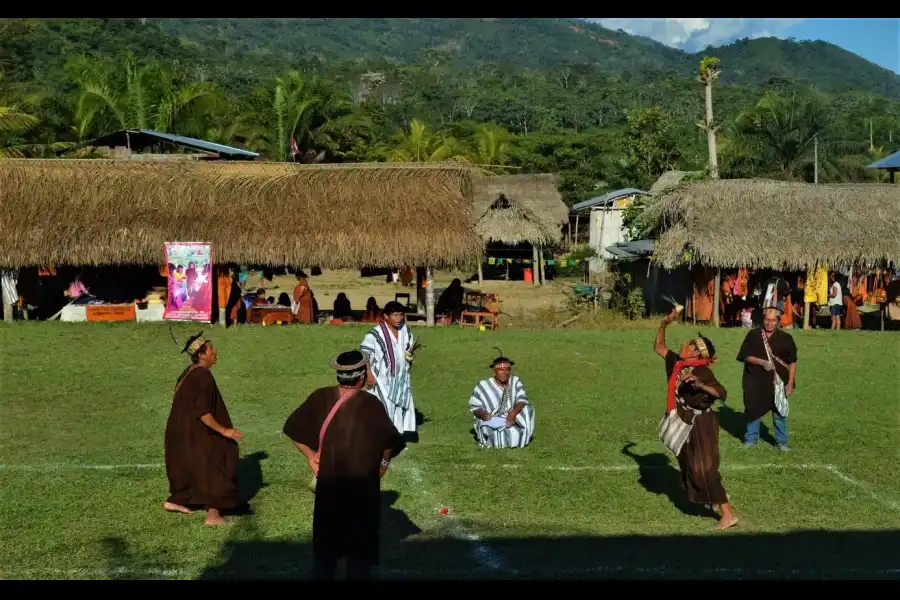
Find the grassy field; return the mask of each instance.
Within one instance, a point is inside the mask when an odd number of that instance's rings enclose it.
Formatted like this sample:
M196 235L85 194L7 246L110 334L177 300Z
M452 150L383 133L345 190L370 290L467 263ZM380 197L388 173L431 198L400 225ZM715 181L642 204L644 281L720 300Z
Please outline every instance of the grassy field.
M769 443L747 451L740 446L741 417L740 366L734 359L744 331L709 331L721 355L715 371L731 395L720 409L724 481L742 521L732 530L717 533L713 517L684 505L671 460L655 434L664 406L665 379L662 361L651 352L653 331L548 332L415 329L425 344L412 375L416 405L424 415L420 442L395 461L385 480L382 578L821 577L899 578L900 472L896 469L900 428L900 337L893 333L794 332L800 350L799 381L789 421L793 453L781 454ZM0 578L34 578L304 578L309 567L312 496L306 489L310 474L301 456L280 432L285 418L315 387L333 382L327 359L359 344L363 327L245 328L209 331L221 354L214 372L237 427L243 431L241 485L257 511L227 527L203 527L203 516L166 514L160 506L168 491L163 461L163 432L175 378L185 365L165 326L58 324L0 326L0 490ZM525 450L493 451L476 448L465 404L474 383L486 375L496 345L515 360L537 413L535 442ZM693 331L676 325L668 335L672 347ZM194 330L176 326L179 340Z

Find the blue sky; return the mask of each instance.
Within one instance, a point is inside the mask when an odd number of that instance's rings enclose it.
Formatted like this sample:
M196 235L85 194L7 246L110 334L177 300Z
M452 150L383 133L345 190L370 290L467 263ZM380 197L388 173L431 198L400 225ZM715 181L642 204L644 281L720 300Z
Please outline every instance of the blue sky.
M746 37L752 38L772 36L782 38L792 37L801 40L821 40L833 43L895 72L900 72L900 19L848 18L763 19L759 18L655 18L637 19L615 18L590 18L611 29L622 29L630 33L646 36L670 46L693 52L704 49L708 45L718 46Z

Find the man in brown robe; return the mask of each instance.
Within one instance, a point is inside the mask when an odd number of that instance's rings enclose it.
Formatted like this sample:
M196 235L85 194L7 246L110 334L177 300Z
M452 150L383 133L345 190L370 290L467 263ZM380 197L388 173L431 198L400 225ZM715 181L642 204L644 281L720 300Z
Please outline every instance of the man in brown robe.
M720 458L718 441L719 423L716 413L710 409L716 400L726 401L727 391L717 380L709 366L715 359L715 350L710 340L700 335L682 345L678 354L668 349L665 337L666 328L680 313L674 309L662 322L655 339L654 351L665 360L666 374L669 381L669 394L668 403L674 406L680 419L693 426L688 438L677 455L681 476L681 485L686 490L689 502L710 505L721 514L717 527L724 530L736 524L738 520L731 505L719 471Z
M191 364L177 380L172 404L165 432L165 459L170 495L163 507L170 512L191 513L193 507L204 507L207 511L206 525L226 524L230 522L222 513L242 507L238 494L236 476L239 457L238 442L242 440L242 433L234 428L227 409L210 369L217 361L217 352L211 342L202 338L202 332L196 336L189 338L183 352L190 356Z
M289 417L284 426L284 432L304 455L316 478L313 527L314 578L333 580L338 561L347 558L347 579L365 579L371 577L371 568L379 563L380 555L379 539L381 515L380 480L385 473L391 460L403 447L403 439L389 418L379 399L361 388L373 382L367 356L358 350L344 353L332 360L331 365L337 372L338 385L317 389Z
M778 327L781 314L780 310L772 306L764 308L762 328L754 328L746 336L737 356L737 360L744 363L742 383L746 422L745 447L752 448L758 444L760 421L768 412L772 411L776 443L780 451L789 451L788 442L787 416L779 414L775 407L775 397L776 375L784 385L785 395L789 397L795 388L797 349L792 336ZM772 355L767 351L766 342Z

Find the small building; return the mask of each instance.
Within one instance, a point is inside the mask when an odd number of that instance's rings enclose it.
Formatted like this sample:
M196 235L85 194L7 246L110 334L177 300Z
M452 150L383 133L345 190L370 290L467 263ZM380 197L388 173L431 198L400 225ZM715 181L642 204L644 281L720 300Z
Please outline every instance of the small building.
M633 188L626 188L618 190L577 203L572 207L571 212L576 216L575 239L577 244L580 216L585 212L589 212L589 245L596 250L597 257L591 259L589 268L591 272L599 272L603 270L604 262L616 258L613 254L608 251L608 247L628 241L623 223L623 211L634 203L636 199L643 196L648 197L654 195L649 192Z
M536 261L542 260L544 247L559 242L569 214L569 210L557 188L557 177L553 174L525 174L519 175L486 176L477 180L473 203L473 213L476 223L476 232L484 240L486 257L503 257L505 262L511 260L527 268ZM533 271L533 281L537 284L543 279L539 270ZM480 277L484 263L478 268Z
M83 148L94 148L98 153L105 154L110 158L124 160L201 160L205 161L218 160L240 161L255 160L260 157L258 153L199 139L145 129L124 129L80 145L68 151ZM172 147L196 151L192 152L165 153L161 152L142 152L147 149L164 149Z
M891 185L895 182L895 174L900 168L900 152L896 152L867 166L869 168L888 171Z

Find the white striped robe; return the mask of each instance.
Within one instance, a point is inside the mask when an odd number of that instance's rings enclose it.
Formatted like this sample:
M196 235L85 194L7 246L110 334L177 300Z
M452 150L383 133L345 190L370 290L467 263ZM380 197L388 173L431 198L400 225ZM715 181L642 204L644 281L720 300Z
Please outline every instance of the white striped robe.
M511 385L512 397L511 407L523 402L526 406L517 414L515 426L495 429L486 426L485 422L476 417L474 427L479 446L498 448L523 448L531 442L534 431L534 407L528 400L521 379L513 375L507 385ZM492 376L478 383L475 387L470 398L468 406L473 415L476 410L482 409L489 417L499 408L504 388L500 386ZM497 416L506 417L505 413Z
M371 356L371 363L376 382L375 386L366 390L378 397L384 406L391 420L400 433L416 431L415 409L411 389L410 366L405 357L406 353L413 347L414 338L408 326L401 327L397 339L390 331L387 325L383 323L375 327L366 334L359 349Z

